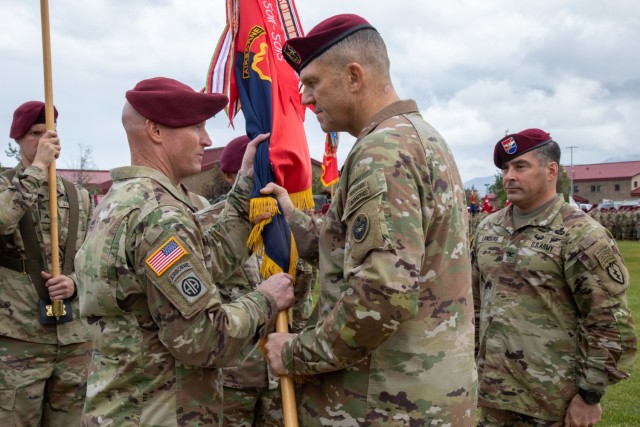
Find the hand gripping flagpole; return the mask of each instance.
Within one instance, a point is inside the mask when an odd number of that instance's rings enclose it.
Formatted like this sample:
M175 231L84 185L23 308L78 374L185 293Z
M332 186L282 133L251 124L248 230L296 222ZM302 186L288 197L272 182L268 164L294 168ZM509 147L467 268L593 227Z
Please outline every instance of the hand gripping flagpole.
M231 124L241 108L245 119L247 136L253 138L262 133L271 133L270 138L257 148L254 172L254 187L251 194L250 221L264 213L271 212L273 216L255 224L247 242L252 251L262 255L261 273L265 278L280 272L287 272L294 277L297 255L294 239L284 217L278 210L275 198L262 196L258 191L269 182L275 182L287 189L295 206L302 209L313 206L311 190L311 165L303 122L304 108L300 102L299 81L292 68L280 57L281 44L287 38L301 36L302 32L293 0L226 0L227 24L217 45L208 71L205 92L225 93L230 99L227 113ZM285 427L297 427L298 423L293 380L292 376L282 375L280 379ZM276 319L276 332L289 332L287 311L280 311Z
M41 21L42 35L43 57L44 80L45 94L45 111L46 131L55 130L55 124L53 98L51 58L49 18L48 0L41 0ZM54 159L50 164L48 171L49 199L51 244L52 266L51 274L54 277L60 276L58 234L58 219L56 177L56 165ZM63 315L63 300L52 300L52 311L57 320Z

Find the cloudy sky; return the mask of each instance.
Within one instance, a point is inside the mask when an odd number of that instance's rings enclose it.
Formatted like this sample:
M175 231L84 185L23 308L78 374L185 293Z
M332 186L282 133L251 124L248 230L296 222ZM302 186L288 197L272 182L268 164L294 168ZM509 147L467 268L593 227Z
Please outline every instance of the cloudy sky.
M338 13L356 13L368 19L380 31L389 48L394 84L402 98L415 98L425 118L441 132L453 148L464 181L496 173L492 161L493 144L508 130L512 132L535 126L549 131L562 147L577 146L573 155L574 164L640 159L640 3L636 0L540 0L536 1L482 0L417 1L413 0L298 0L296 6L306 32L323 19ZM70 169L79 163L79 145L92 146L94 164L101 170L129 164L129 151L119 118L126 91L145 78L160 76L176 78L199 90L204 84L207 68L215 45L225 24L225 2L221 0L50 0L54 103L60 112L58 127L64 148L57 167ZM16 163L5 155L12 113L24 101L44 98L39 1L33 0L0 0L0 164L9 165ZM243 120L237 121L235 130L230 128L223 112L206 124L216 147L243 133ZM314 117L309 113L306 124L311 156L321 160L324 138ZM338 156L341 165L354 139L344 134ZM570 150L564 149L563 163L570 164Z

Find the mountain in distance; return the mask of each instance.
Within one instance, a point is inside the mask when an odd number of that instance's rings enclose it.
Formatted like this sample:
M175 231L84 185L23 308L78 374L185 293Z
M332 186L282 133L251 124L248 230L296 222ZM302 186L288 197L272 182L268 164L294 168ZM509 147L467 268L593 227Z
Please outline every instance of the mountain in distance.
M481 177L477 177L469 180L463 183L465 189L469 189L474 188L478 191L478 194L482 197L484 196L488 187L484 185L486 184L489 186L495 184L495 176L491 175L492 176Z

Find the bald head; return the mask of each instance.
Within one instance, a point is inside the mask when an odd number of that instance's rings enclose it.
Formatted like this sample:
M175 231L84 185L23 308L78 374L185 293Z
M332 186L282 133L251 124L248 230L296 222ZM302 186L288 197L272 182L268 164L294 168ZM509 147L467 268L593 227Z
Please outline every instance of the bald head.
M152 142L147 125L147 119L135 110L128 101L123 105L121 120L126 133L131 155L131 161L132 165L136 165L145 164L144 159L150 156L153 156L157 148Z
M129 102L125 102L122 111L122 123L125 130L128 136L132 132L144 130L146 119L133 108Z

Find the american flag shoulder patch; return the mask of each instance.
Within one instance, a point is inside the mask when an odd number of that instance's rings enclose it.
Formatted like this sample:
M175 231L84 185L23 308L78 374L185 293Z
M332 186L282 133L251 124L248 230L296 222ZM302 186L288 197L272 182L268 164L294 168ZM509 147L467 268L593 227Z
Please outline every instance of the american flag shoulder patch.
M181 258L189 252L177 241L175 237L170 237L167 241L162 244L156 251L147 258L146 263L157 276L161 275Z

